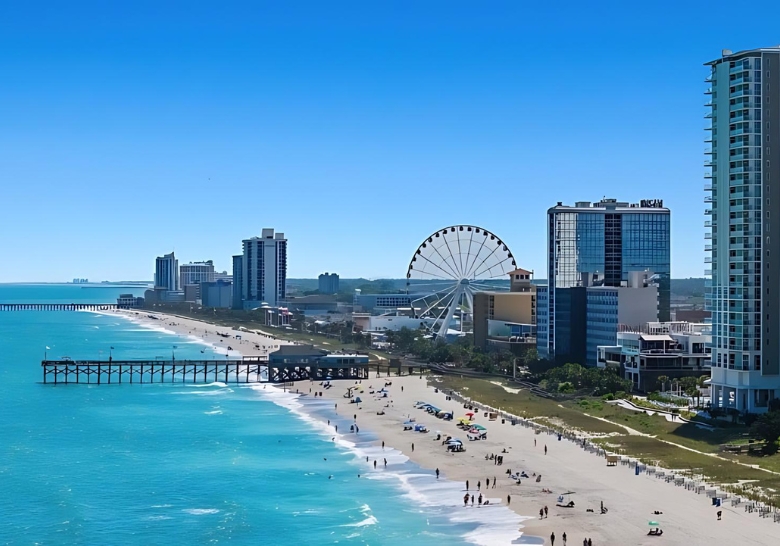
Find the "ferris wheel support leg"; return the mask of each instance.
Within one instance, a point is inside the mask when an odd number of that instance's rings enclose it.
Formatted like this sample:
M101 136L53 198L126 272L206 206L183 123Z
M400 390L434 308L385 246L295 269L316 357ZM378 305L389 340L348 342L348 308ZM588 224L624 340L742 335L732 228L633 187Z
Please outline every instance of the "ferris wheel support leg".
M455 312L456 308L459 304L465 287L460 283L453 295L449 308L446 315L437 332L437 339L441 337L446 340L446 335Z
M470 290L465 290L465 297L467 302L469 314L471 315L471 319L473 323L474 306L473 297L473 292ZM463 325L465 321L462 312L461 317L461 332L463 332Z

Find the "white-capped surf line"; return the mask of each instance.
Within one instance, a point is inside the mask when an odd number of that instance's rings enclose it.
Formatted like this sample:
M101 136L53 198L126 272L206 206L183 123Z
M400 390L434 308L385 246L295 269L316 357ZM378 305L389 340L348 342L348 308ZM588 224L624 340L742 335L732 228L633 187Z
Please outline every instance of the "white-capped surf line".
M481 508L463 507L462 484L443 479L436 479L432 473L414 472L396 467L409 462L409 458L402 452L389 446L382 447L370 445L359 446L346 438L347 434L335 433L333 427L307 413L304 405L299 400L300 394L283 391L274 385L267 384L250 387L274 403L285 408L323 434L333 439L334 443L355 456L354 463L369 468L362 475L367 478L392 482L401 489L405 497L411 501L410 506L428 508L441 517L454 523L467 525L474 528L462 536L466 541L482 546L492 546L498 544L509 544L522 538L522 522L532 518L517 515L498 498L486 497L492 503ZM348 525L355 527L377 523L366 520ZM389 466L397 468L385 468L384 463L386 457ZM531 544L535 537L525 537ZM374 459L378 463L375 471L373 465Z

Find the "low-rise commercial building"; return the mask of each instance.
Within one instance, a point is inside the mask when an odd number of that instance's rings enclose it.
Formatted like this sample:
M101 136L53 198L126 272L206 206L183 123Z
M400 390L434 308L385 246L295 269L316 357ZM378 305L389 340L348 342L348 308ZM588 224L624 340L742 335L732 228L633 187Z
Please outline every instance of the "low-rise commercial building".
M633 383L635 389L641 392L650 392L660 389L658 378L662 375L674 380L684 377L698 377L710 374L710 347L711 337L709 325L683 322L650 322L639 328L622 325L617 333L617 343L609 346L601 346L597 348L599 367L613 366L619 367L621 376Z
M520 268L509 273L510 279L510 292L488 291L475 293L473 299L473 324L474 346L486 351L492 349L504 349L519 354L536 346L536 286L532 284L532 272Z
M137 297L132 294L121 294L117 299L117 307L120 309L129 309L142 308L145 301L143 297Z

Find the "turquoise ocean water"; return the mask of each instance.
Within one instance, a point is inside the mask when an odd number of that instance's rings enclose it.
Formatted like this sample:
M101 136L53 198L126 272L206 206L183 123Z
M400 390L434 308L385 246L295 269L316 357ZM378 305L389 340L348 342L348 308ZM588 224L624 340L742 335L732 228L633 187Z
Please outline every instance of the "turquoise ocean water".
M139 325L111 314L25 311L0 313L0 544L167 544L412 544L501 544L517 537L518 518L506 510L460 510L461 485L435 479L389 448L383 453L368 445L370 432L335 438L323 419L339 422L327 403L287 394L271 388L215 384L207 386L161 385L42 385L40 364L47 346L49 358L107 358L111 346L115 359L168 357L176 344L176 359L201 358L202 343ZM121 293L140 289L70 285L0 285L0 302L112 302ZM389 469L375 471L364 460L388 457Z

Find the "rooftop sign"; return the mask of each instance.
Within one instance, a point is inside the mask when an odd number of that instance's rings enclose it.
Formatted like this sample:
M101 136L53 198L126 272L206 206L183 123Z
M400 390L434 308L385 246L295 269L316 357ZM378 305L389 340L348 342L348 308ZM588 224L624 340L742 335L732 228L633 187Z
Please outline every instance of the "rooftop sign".
M639 201L642 208L663 208L663 199L647 199Z

